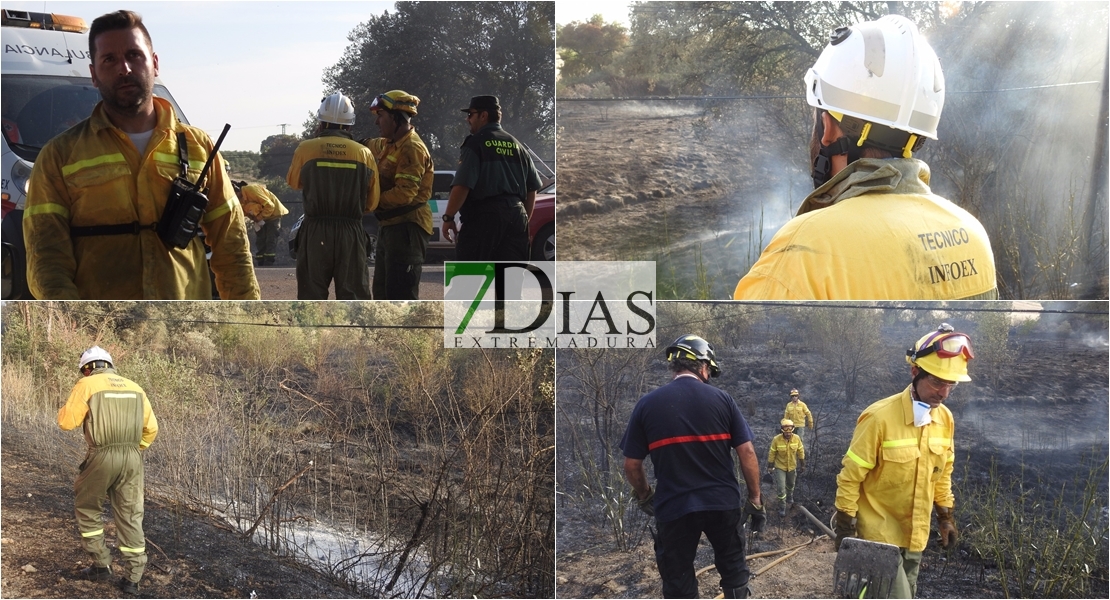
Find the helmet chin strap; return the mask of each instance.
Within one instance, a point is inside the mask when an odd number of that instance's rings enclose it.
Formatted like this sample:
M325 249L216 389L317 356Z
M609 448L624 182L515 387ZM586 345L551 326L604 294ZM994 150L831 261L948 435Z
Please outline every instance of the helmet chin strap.
M839 155L847 154L849 164L860 158L861 149L847 137L840 137L832 144L828 146L822 145L817 155L814 159L813 168L811 175L813 179L815 189L819 188L830 180L832 176L832 168L831 157Z

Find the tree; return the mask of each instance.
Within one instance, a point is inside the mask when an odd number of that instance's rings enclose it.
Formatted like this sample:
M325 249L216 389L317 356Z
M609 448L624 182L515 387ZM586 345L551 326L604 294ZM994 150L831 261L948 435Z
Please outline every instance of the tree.
M600 71L612 61L614 55L628 45L627 29L619 23L606 23L601 14L596 14L587 22L572 22L564 26L557 26L557 44L559 56L563 61L561 76L568 78L581 78Z
M262 178L275 177L284 180L287 174L295 150L301 140L295 136L287 135L272 135L261 142L261 154L258 164L258 173Z
M469 131L459 109L467 105L471 96L489 94L499 96L505 128L542 155L554 155L554 98L555 8L552 2L397 2L395 12L373 17L356 27L349 36L351 42L340 61L326 72L323 79L329 90L338 90L351 97L359 114L354 130L355 139L378 135L366 109L378 94L400 88L422 99L414 123L438 165L454 165L458 158L457 149Z

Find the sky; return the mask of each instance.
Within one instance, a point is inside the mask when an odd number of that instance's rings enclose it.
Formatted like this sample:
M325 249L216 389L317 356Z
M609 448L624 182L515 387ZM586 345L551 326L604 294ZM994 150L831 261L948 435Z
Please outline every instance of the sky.
M586 22L595 14L601 14L606 22L618 21L629 27L628 11L629 2L595 1L571 0L558 0L556 4L556 23L564 25L573 21Z
M159 57L160 77L192 125L202 128L215 140L226 122L232 126L221 149L259 152L261 140L281 132L283 122L287 133L297 135L303 131L303 123L318 108L325 91L321 78L325 70L339 61L349 43L347 36L357 25L394 8L394 2L104 2L4 1L0 5L6 9L56 13L83 17L88 25L98 16L124 8L140 13L151 35L155 52ZM370 116L361 110L358 117Z

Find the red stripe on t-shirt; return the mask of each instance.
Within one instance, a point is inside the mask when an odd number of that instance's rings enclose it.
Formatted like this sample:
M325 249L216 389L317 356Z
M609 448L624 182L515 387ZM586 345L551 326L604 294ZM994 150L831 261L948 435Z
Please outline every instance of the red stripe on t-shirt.
M731 434L727 433L721 433L719 434L683 436L678 436L659 440L649 444L649 451L653 450L660 447L672 444L680 443L701 442L710 442L714 441L727 440L731 439Z

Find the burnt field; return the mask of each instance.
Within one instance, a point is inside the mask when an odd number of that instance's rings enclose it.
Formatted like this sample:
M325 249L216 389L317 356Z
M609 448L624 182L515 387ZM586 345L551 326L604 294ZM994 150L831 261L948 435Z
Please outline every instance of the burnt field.
M954 551L941 550L934 530L921 567L917 597L977 598L1006 597L1104 597L1107 593L1107 350L1105 334L1026 332L1014 326L1005 345L1010 353L1006 364L991 364L982 353L970 368L972 382L959 385L946 402L955 416L957 453L953 482L961 540ZM807 471L799 477L794 500L826 524L835 510L836 478L858 414L867 404L901 391L910 381L899 347L918 337L919 324L888 319L875 324L881 338L874 343L875 351L853 368L820 342L820 323L795 314L745 315L750 323L741 328L720 309L701 307L661 316L661 340L713 323L717 338L712 338L723 374L711 383L733 395L753 430L757 455L763 462L792 387L798 388L816 418L817 430L806 434ZM670 380L663 360L650 351L635 359L560 351L557 573L559 597L657 597L661 592L646 517L636 509L622 474L619 440L638 396ZM770 477L764 476L760 490L769 503L768 530L752 539L748 555L805 545L787 560L767 568L783 554L754 559L752 587L754 597L818 598L831 596L834 546L796 507L780 518ZM712 569L698 578L703 598L717 593L718 578ZM712 567L712 550L703 540L695 568ZM621 380L608 387L590 373L622 373ZM855 340L841 331L837 352L846 355ZM854 394L844 373L858 366ZM973 322L952 320L959 330L975 332Z

